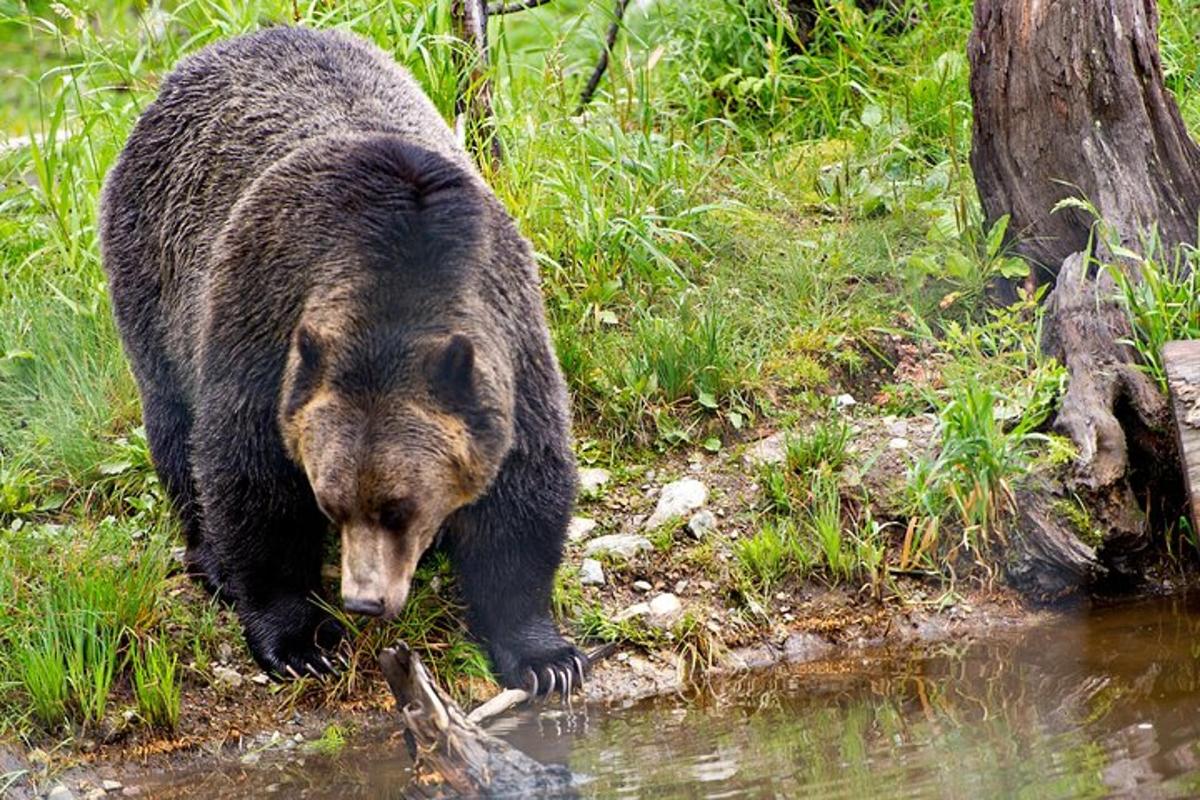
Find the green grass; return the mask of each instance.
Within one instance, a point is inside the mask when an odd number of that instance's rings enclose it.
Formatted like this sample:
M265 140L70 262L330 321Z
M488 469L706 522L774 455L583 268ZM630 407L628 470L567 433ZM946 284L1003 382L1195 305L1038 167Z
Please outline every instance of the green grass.
M589 464L652 463L659 453L718 452L759 428L791 430L785 464L762 470L755 531L732 544L732 580L762 594L792 579L877 587L889 564L952 576L954 554L982 552L1001 539L1014 483L1053 454L1070 455L1058 440L1039 438L1065 382L1062 368L1039 357L1036 297L1005 310L988 309L981 296L989 279L1023 269L1002 250L1003 224L984 230L967 160L971 120L964 49L971 19L970 0L914 0L905 7L912 26L893 26L886 13L863 14L848 0L822 1L810 46L798 49L773 0L664 0L631 9L602 89L582 119L572 114L612 10L605 0L562 0L493 24L496 121L507 159L488 179L536 248L554 342L571 392L578 440ZM139 112L177 59L219 38L294 19L291 0L51 3L0 3L0 140L29 135L30 144L0 150L0 734L63 736L104 727L131 707L145 726L176 726L190 688L208 680L218 643L240 641L227 610L170 596L169 547L175 537L147 452L135 389L110 313L96 242L96 201L100 186ZM487 673L486 659L467 636L444 558L423 565L404 617L392 624L347 622L358 636L350 668L332 687L302 682L296 697L354 692L378 647L402 637L423 651L435 673L464 698ZM338 3L298 2L302 24L346 28L373 39L409 68L448 117L457 87L448 0ZM856 415L937 413L943 442L937 452L910 465L900 528L872 517L869 499L838 492L854 433L828 398L845 390L856 395ZM1152 256L1142 266L1147 282L1121 285L1139 348L1159 380L1154 353L1164 339L1195 332L1195 280ZM1161 2L1167 79L1190 123L1200 122L1200 19L1180 0ZM586 637L658 647L666 637L635 622L615 623L564 571L554 597L560 620ZM877 385L871 371L895 367L897 341L926 351L939 380ZM725 545L707 541L692 554L719 573ZM663 550L679 547L669 528L655 536Z

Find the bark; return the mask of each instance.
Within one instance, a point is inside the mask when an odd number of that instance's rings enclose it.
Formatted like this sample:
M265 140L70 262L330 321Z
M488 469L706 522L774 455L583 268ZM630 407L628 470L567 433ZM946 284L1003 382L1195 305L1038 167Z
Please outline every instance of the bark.
M465 145L482 167L485 163L493 169L498 167L502 157L501 145L496 133L491 94L488 30L488 8L486 0L453 0L452 11L456 36L466 45L459 60L458 69L460 83L456 105L456 124Z
M1090 502L1104 535L1099 555L1111 569L1136 570L1134 555L1144 546L1146 525L1135 498L1139 470L1131 468L1130 447L1158 465L1175 465L1166 402L1155 386L1136 368L1136 353L1119 341L1130 334L1109 273L1097 267L1093 255L1112 258L1095 236L1095 217L1079 208L1053 209L1065 198L1082 198L1092 204L1119 244L1136 252L1150 227L1156 225L1167 249L1194 240L1200 200L1200 150L1188 136L1177 107L1164 86L1157 37L1157 11L1153 0L977 0L969 51L975 119L971 163L988 225L1009 214L1012 250L1034 263L1033 283L1055 282L1047 301L1042 348L1066 365L1071 379L1054 426L1074 441L1080 453L1070 488ZM1047 525L1028 526L1034 538Z
M381 668L405 721L404 739L414 763L412 784L405 792L405 797L492 797L575 796L569 771L560 766L545 766L498 738L487 733L437 686L417 656L404 644L382 651L379 658Z

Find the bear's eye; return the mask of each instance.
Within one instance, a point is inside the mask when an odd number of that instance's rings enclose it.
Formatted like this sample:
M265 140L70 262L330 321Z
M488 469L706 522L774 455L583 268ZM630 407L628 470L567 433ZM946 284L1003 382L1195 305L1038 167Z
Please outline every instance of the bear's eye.
M406 531L415 513L415 504L409 497L396 500L389 501L382 506L379 512L379 521L382 526L395 533L402 533Z

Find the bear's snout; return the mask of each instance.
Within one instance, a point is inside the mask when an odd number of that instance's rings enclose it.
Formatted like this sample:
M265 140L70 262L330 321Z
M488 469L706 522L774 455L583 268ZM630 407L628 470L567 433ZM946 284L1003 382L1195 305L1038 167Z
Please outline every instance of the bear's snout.
M343 603L345 609L350 612L370 616L382 616L384 611L384 603L382 599L344 598Z

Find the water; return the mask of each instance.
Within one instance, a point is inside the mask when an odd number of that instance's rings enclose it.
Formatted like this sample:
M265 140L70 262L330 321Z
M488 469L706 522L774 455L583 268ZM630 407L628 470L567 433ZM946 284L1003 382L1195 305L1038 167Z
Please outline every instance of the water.
M788 798L910 797L915 798L1198 797L1200 784L1200 597L1161 599L1080 614L1048 626L1002 634L983 641L779 668L763 674L724 681L700 696L659 700L616 710L565 713L555 708L530 709L500 719L490 728L541 761L567 764L579 779L583 797ZM402 797L408 772L399 741L347 750L334 759L308 757L305 764L161 775L147 785L157 797L247 797L271 791L290 797Z

